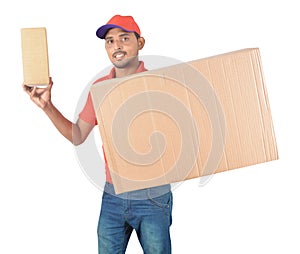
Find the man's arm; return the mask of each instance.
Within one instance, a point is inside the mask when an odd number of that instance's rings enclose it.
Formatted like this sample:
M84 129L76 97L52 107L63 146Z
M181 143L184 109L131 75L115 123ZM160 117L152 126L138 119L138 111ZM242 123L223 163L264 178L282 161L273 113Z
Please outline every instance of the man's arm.
M54 125L62 135L75 145L78 145L84 142L87 137L93 128L94 126L80 119L78 119L76 123L70 121L62 115L60 111L52 104L51 97L51 91L53 84L51 77L47 88L29 87L23 84L23 88L25 92L29 95L32 101L43 110L50 119Z

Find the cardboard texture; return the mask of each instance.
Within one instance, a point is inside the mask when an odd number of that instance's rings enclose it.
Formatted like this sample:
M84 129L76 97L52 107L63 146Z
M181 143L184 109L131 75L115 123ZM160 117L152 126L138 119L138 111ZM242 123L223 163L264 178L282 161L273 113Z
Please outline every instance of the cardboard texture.
M21 28L22 50L23 70L24 84L29 86L44 85L48 85L49 81L49 73L48 52L46 28Z
M112 177L114 186L117 193L177 182L278 159L277 149L268 99L264 79L259 48L241 50L164 68L131 75L125 78L117 78L101 82L92 86L91 93L106 156Z

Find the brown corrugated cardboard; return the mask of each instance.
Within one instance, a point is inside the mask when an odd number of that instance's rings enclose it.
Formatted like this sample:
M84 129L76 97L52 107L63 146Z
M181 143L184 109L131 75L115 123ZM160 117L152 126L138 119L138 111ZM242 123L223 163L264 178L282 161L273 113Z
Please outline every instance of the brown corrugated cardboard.
M48 85L49 81L49 73L48 52L46 28L21 28L22 50L23 70L24 84L29 86L44 85Z
M181 181L278 159L277 149L268 99L264 79L259 48L241 50L207 58L193 61L129 76L125 78L104 81L91 87L91 92L106 156L112 177L116 193Z

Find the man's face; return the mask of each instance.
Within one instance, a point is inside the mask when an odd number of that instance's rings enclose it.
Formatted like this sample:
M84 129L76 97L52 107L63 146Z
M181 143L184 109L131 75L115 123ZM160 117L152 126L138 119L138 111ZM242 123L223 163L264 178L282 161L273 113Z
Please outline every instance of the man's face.
M134 33L126 32L118 28L113 28L108 31L105 37L105 48L107 52L109 58L113 65L118 68L124 68L129 67L132 63L136 61L138 55L138 51L143 47L143 38L137 39Z

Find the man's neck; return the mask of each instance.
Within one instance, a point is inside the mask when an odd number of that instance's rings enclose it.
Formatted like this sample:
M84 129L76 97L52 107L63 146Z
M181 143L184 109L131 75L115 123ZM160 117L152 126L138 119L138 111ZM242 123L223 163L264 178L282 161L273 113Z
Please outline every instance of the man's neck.
M119 78L136 73L137 70L139 66L140 62L138 60L133 62L135 63L130 64L132 65L125 67L127 68L119 68L115 67L115 72L116 78Z

